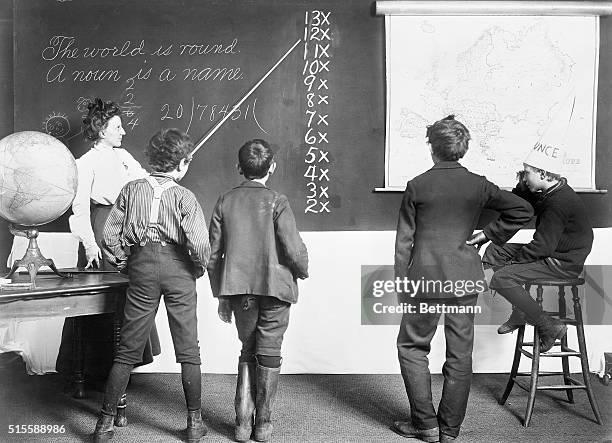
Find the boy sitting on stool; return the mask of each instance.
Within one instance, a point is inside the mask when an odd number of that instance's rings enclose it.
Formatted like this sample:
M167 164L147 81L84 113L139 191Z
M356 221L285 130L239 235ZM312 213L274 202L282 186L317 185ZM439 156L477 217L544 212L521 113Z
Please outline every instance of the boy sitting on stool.
M559 121L567 123L571 118L571 110L553 123L545 135L533 148L524 163L524 169L518 173L519 182L512 192L524 198L533 206L536 219L536 227L532 242L525 244L510 243L502 245L491 244L486 250L482 260L485 268L491 268L495 271L490 283L490 288L496 290L513 305L512 316L497 329L499 334L506 334L529 322L537 327L542 353L550 350L556 341L566 334L567 326L559 320L547 315L524 288L524 284L534 279L544 278L555 279L574 279L580 274L593 242L593 232L583 201L561 176L564 154L563 145L559 138L564 132L556 129L555 122ZM482 238L483 232L475 235Z
M181 363L182 383L187 406L187 441L196 443L208 430L201 417L201 387L200 356L197 333L197 308L196 279L204 274L210 254L210 246L203 212L193 193L178 184L188 170L193 144L187 135L176 129L158 131L151 139L145 153L153 173L148 177L130 182L123 187L105 225L103 247L108 260L122 272L128 273L129 278L120 343L107 383L101 413L94 432L94 441L106 441L113 437L113 420L119 398L124 391L134 364L138 363L153 323L163 293L177 362Z

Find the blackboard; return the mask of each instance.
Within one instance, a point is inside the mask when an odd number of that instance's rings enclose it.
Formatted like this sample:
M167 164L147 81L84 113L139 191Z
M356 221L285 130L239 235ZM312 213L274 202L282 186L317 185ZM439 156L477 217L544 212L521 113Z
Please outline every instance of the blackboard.
M0 137L3 137L13 132L13 68L12 64L13 56L13 13L11 0L0 0L0 58L3 62L0 70ZM7 272L6 263L11 248L13 237L8 228L8 223L0 218L0 273Z
M235 168L238 147L248 139L263 138L272 143L280 166L268 185L288 195L301 230L340 230L363 229L373 214L362 206L377 183L370 180L383 174L374 161L377 147L383 146L383 19L372 15L369 1L281 1L119 0L101 2L32 0L15 4L15 130L43 130L63 141L77 158L90 148L79 132L87 101L96 96L117 101L124 109L124 147L145 165L143 149L151 135L161 127L176 127L188 132L196 142L297 42L301 42L208 141L196 155L183 184L195 192L208 215L219 195L242 181Z
M50 0L15 1L14 10L14 130L53 130L78 158L90 146L78 135L84 100L99 96L117 101L138 117L138 125L130 126L131 118L123 118L128 132L123 146L144 164L142 151L149 137L161 127L186 128L195 140L205 133L222 114L198 116L204 105L233 105L299 38L310 42L306 59L303 41L261 85L243 105L256 105L246 118L229 119L199 151L183 184L195 192L209 217L218 195L242 181L235 171L237 149L247 138L266 138L276 148L279 167L268 185L288 195L301 231L365 230L394 230L402 193L378 193L373 190L384 185L385 77L384 19L373 14L373 2L368 0L218 0L116 0L112 1ZM612 189L612 125L612 18L601 18L596 165L596 188ZM74 37L73 49L83 56L86 48L116 48L124 53L140 49L147 55L95 57L45 61L42 54L54 36ZM187 68L200 68L201 75L222 68L240 68L241 77L234 80L186 80L159 81L159 76L166 67L179 75ZM608 194L582 194L595 227L612 227L612 195ZM314 88L323 79L326 100L310 107L307 75L317 52L318 60L329 63L318 73ZM74 81L74 74L120 70L119 81ZM50 68L59 63L64 64L65 82L46 81ZM132 90L129 77L142 70L152 69L150 78L136 81ZM318 149L309 154L313 133L307 133L310 116L317 148L326 151L324 159ZM67 230L67 215L44 230ZM308 212L308 198L316 194L318 213ZM186 45L184 51L201 49L206 55L180 55L180 44ZM161 45L161 54L172 44L169 55L154 55ZM70 126L69 133L61 134L65 119ZM495 216L487 213L481 223Z

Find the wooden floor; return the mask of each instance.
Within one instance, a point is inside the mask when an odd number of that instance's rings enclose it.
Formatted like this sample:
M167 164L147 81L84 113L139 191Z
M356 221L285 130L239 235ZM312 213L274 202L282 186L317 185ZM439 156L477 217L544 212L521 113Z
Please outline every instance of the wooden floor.
M274 442L403 442L410 441L393 433L389 427L393 420L407 417L408 404L400 375L310 375L282 375L273 417L275 425ZM458 442L612 442L612 386L605 387L593 376L597 399L605 422L604 426L596 425L585 392L575 392L576 402L570 405L562 393L538 393L531 426L525 429L520 422L526 403L526 393L518 388L513 391L506 405L499 405L498 401L506 382L505 374L475 374L466 418ZM101 386L89 386L87 399L78 400L71 397L64 379L60 375L26 376L20 361L0 365L0 442L69 442L86 441L93 429L102 399ZM129 387L128 427L117 429L113 442L183 442L185 422L184 402L179 374L134 374ZM233 440L233 398L235 387L235 375L203 374L203 408L210 431L201 442L224 442ZM8 433L11 425L31 425L56 427L56 433ZM433 375L434 401L439 398L442 376Z

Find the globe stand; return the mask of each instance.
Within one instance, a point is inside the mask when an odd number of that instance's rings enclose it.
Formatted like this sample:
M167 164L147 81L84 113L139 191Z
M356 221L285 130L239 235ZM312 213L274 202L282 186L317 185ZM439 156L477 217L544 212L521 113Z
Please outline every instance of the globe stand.
M25 229L25 231L15 229L12 225L8 227L13 235L26 236L29 240L29 244L23 258L14 262L10 271L5 277L7 279L11 277L20 266L26 268L30 276L30 289L36 289L36 284L35 280L39 269L44 266L48 266L54 273L63 278L70 278L71 275L62 273L57 269L52 259L48 259L43 256L38 246L37 239L39 233L38 229L30 227Z

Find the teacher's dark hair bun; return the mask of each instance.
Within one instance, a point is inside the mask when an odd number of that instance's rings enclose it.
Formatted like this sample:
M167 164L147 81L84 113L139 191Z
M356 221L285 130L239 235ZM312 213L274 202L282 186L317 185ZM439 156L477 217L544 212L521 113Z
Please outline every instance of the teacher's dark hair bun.
M83 133L85 138L92 141L96 141L100 138L99 134L101 130L103 130L108 122L112 117L121 115L121 110L118 104L112 101L108 101L104 102L101 98L96 98L88 104L88 114L83 120Z

